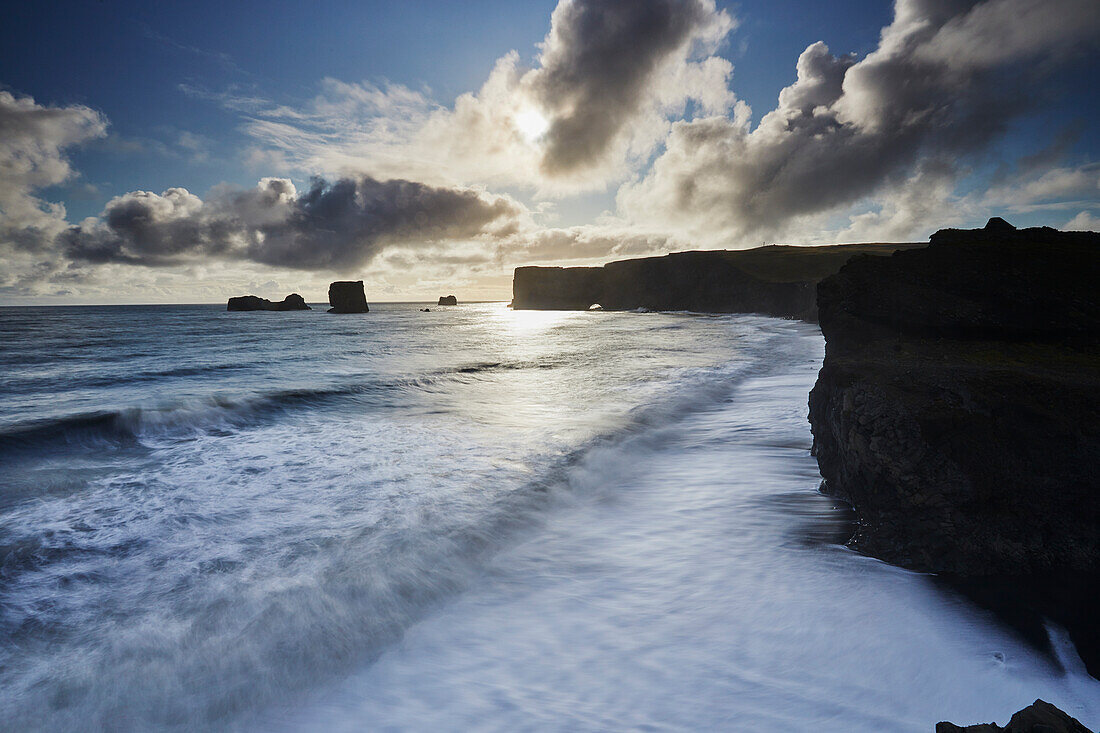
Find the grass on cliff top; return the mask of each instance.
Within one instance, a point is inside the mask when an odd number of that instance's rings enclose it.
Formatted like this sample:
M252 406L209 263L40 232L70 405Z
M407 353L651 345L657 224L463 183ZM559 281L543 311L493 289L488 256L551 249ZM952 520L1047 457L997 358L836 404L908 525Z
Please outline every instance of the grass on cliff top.
M725 256L738 268L759 279L774 282L818 281L838 271L851 257L861 254L887 256L898 250L927 247L927 243L869 243L814 246L770 245L747 250L725 251Z
M900 338L902 339L882 339L865 345L858 351L841 358L843 362L883 364L893 369L914 369L918 372L943 369L985 372L1018 372L1079 381L1100 382L1100 345L1093 343L1043 343L1000 340L981 340Z

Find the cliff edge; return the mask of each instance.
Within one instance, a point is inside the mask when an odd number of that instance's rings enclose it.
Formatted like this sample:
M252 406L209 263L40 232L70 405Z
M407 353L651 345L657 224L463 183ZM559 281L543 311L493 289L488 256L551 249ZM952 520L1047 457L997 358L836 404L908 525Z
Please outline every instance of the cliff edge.
M565 310L586 310L597 304L605 310L641 310L760 313L779 317L817 320L816 282L835 272L853 255L887 255L899 249L927 246L922 244L858 244L806 247L775 245L737 251L694 251L675 253L664 256L616 261L600 267L521 267L515 269L512 306L516 309Z
M1100 677L1100 629L1094 620L1096 594L1100 588L1100 234L1039 228L1018 230L997 219L984 229L937 231L926 249L895 252L891 257L857 257L818 285L819 323L826 340L825 361L809 398L809 417L824 490L853 504L858 524L850 546L906 568L941 574L942 581L1000 614L1035 644L1048 647L1046 619L1066 627L1092 675Z
M926 249L898 252L888 258L856 257L818 287L819 322L827 343L825 361L809 400L814 447L827 490L848 499L857 511L860 526L852 543L866 552L914 569L973 575L1046 571L1052 569L1100 571L1100 241L1100 235L1043 229L1008 230L995 224L985 230L937 232Z

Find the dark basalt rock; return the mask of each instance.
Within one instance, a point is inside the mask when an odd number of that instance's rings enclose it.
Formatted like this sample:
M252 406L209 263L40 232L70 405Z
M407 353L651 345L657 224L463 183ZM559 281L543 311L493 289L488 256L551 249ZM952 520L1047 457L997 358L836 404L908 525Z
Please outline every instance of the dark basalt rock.
M1035 572L1058 569L1100 572L1100 288L1100 235L1041 229L938 231L927 249L898 252L889 258L857 257L818 287L820 324L827 343L825 362L809 400L815 452L828 490L850 500L861 523L852 544L867 552L914 569L971 575Z
M819 321L826 340L826 359L809 399L809 415L824 491L847 499L857 512L857 530L850 542L856 549L909 568L943 574L963 592L993 607L1005 591L989 594L983 588L1016 588L1013 614L1056 619L1067 627L1091 674L1100 675L1100 628L1088 620L1087 600L1070 591L1099 587L1100 569L1100 287L1100 234L1039 228L1019 230L994 220L982 230L941 230L926 249L897 252L889 258L857 257L818 286ZM1019 628L1032 623L1021 618L1007 619Z
M1038 698L1032 705L1016 713L1004 728L993 723L989 723L966 726L961 726L946 722L937 723L934 733L1090 733L1084 725L1055 706Z
M365 296L363 281L359 281L338 281L330 284L328 294L330 306L329 313L365 313L370 311Z
M611 262L601 267L522 267L515 269L512 306L516 309L585 310L598 303L606 310L652 310L710 312L753 312L789 318L816 320L816 282L835 272L854 254L887 255L900 248L924 246L919 244L821 246L817 247L769 246L749 250L680 252L665 256Z
M458 304L456 296L452 295L448 295L446 296L441 296L438 300L437 306L438 305L454 306Z
M281 311L312 310L300 295L295 293L287 296L280 302L275 302L252 295L228 298L227 311Z

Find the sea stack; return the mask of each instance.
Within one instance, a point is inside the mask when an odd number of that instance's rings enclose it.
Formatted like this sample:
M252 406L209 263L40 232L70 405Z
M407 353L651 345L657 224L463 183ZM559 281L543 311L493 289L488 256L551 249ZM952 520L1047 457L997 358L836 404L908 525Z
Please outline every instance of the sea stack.
M227 311L284 311L311 310L301 295L295 293L287 296L281 302L275 302L252 295L233 297L229 298L227 305Z
M365 296L363 281L359 281L338 281L330 284L328 293L330 306L329 313L365 313L370 311Z
M458 304L457 299L455 295L440 296L437 305L454 306Z

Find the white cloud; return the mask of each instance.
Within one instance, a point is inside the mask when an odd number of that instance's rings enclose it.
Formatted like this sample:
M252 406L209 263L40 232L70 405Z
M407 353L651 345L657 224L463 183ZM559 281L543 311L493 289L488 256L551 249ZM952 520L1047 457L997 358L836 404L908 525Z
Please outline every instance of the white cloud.
M336 175L367 173L379 178L402 177L440 185L516 186L547 196L599 190L632 174L665 139L671 118L682 117L690 100L705 114L724 114L737 102L728 85L733 66L713 54L736 24L727 12L716 10L713 0L647 0L643 2L575 0L558 4L535 68L524 68L516 51L499 59L480 90L459 96L451 107L438 106L427 94L399 85L350 84L331 79L323 80L320 94L301 110L263 101L254 95L215 94L188 87L189 94L212 99L247 115L243 128L262 150L275 150L295 171ZM545 132L535 140L525 119L545 118Z
M1070 231L1087 231L1100 232L1100 217L1089 211L1081 211L1074 217L1064 224L1061 228Z
M862 60L833 56L821 42L812 45L799 57L797 82L780 93L779 104L751 131L742 119L720 117L675 123L664 152L641 180L625 185L617 194L621 213L637 222L666 223L698 242L738 244L789 235L859 202L882 210L858 218L853 224L872 237L897 235L919 225L906 211L925 211L926 206L901 205L897 187L925 170L931 160L954 160L985 149L1023 109L1021 87L1081 43L1097 38L1100 21L1094 2L1078 0L992 0L964 5L928 0L897 0L893 23L883 30L879 47ZM1016 14L1026 18L1043 15L1061 16L1057 21L1038 23L1033 32L1016 30L993 50L997 30ZM1027 69L1017 85L1002 87L997 73L1010 67ZM950 200L951 179L938 175L935 189L940 200ZM1072 182L1049 180L1034 183L1054 195L1057 188L1069 189ZM944 214L942 203L933 209Z

